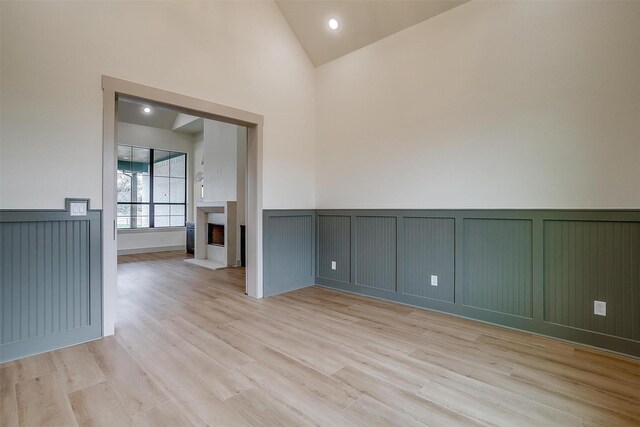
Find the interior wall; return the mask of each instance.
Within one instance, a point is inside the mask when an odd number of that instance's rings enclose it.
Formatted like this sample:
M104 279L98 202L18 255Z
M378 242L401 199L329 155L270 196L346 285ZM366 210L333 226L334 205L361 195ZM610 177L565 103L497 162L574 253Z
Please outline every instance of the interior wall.
M104 74L264 115L263 151L263 208L313 208L315 201L315 155L314 74L313 67L274 3L258 1L238 2L51 2L1 1L0 6L0 72L1 110L0 209L62 208L65 197L89 197L93 208L102 208L102 101L101 78ZM22 179L25 165L29 165L30 179Z
M240 225L246 225L246 217L247 171L247 129L243 127L237 127L237 203L236 207L238 231L237 232L237 246L236 260L241 261L241 240Z
M238 126L231 124L208 120L204 120L204 129L203 156L204 160L204 201L235 201L237 197L237 159L238 145L237 130Z
M317 68L316 104L317 112L317 208L637 208L640 204L640 143L640 24L640 2L494 2L472 1Z
M185 250L186 246L186 229L177 230L174 228L169 230L156 229L140 231L140 230L133 231L127 230L118 232L117 245L118 243L118 254L142 253L175 250Z
M247 158L247 128L205 119L203 136L199 137L195 147L196 155L200 159L196 170L204 172L204 201L236 201L236 221L237 227L236 234L237 238L235 258L238 262L241 258L240 231L240 225L245 225L245 221ZM223 221L214 214L209 214L210 222ZM200 183L196 182L194 190L199 198L200 190ZM220 250L212 247L212 250ZM204 160L204 165L200 164Z
M203 163L204 159L204 153L203 149L204 145L204 131L194 135L193 154L194 161L193 188L193 201L192 208L195 213L195 205L200 198L201 200L202 191L201 182L196 181L195 176L198 172L204 172L204 167Z

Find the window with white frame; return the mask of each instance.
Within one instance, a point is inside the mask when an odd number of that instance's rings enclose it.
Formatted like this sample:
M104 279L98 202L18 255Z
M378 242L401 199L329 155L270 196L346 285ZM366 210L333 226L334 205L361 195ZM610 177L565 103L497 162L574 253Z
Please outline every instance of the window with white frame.
M118 145L117 186L117 228L123 229L154 228L184 226L186 219L187 157L186 153L122 145Z

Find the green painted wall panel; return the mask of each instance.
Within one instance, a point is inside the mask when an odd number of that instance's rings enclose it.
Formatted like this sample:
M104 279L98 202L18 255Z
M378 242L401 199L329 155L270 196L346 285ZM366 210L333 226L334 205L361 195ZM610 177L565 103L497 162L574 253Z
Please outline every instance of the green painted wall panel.
M355 283L358 285L396 292L396 249L397 245L396 234L396 217L358 216L356 220L356 263L355 267L356 275Z
M272 211L263 211L263 276L264 296L270 296L307 286L314 284L315 272L315 254L314 211Z
M2 282L1 295L3 306L2 320L3 326L0 337L0 344L5 344L53 333L84 327L90 324L90 302L88 297L90 285L89 266L89 240L88 233L89 221L59 221L54 224L63 229L64 233L54 233L53 222L39 221L40 222L0 223L0 234L4 243L2 256L4 261L3 270L5 277ZM72 255L64 258L64 264L60 265L56 256L55 272L64 271L63 280L52 274L54 267L54 254L58 252L64 252ZM61 312L58 298L54 299L52 294L65 295L65 303ZM64 319L62 325L59 319Z
M338 289L426 308L640 356L640 210L598 211L574 210L317 210L317 216L364 218L376 218L379 223L396 224L396 255L390 233L385 239L378 235L381 227L372 223L350 230L352 240L368 248L370 255L366 257L352 247L351 281L317 276L316 283ZM438 275L443 295L434 294L425 284L433 269L452 271L452 276ZM349 251L348 229L344 226L341 238L337 229L331 236L334 251L344 253ZM593 301L596 297L607 302L607 316L603 319L593 315ZM364 286L356 280L356 272L372 281L379 280L386 285ZM323 247L327 233L318 233L318 246ZM395 258L397 261L396 277L391 277ZM397 289L387 285L396 279Z
M634 340L640 341L640 223L627 222L579 221L545 221L544 234L545 320L577 328L590 330ZM594 300L606 302L607 313L605 317L594 314Z
M67 211L17 211L0 211L0 265L2 269L0 279L0 362L11 360L100 337L102 330L101 216L100 211L89 211L85 217L71 217Z
M494 219L464 219L463 259L464 271L463 287L464 305L526 317L532 317L532 223L528 220Z
M349 282L351 278L351 217L347 216L339 216L321 215L317 217L318 229L318 276L329 279L345 282ZM336 270L332 269L332 262L336 262Z
M437 299L450 302L454 302L454 266L455 220L451 218L406 217L402 220L403 232L401 240L400 265L401 275L399 289L404 294ZM431 275L437 275L437 286L431 286Z

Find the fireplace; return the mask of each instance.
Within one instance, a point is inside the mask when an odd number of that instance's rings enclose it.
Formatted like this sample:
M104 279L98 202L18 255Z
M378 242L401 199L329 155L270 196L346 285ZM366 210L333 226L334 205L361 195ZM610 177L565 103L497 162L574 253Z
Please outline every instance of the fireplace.
M225 229L224 225L208 223L208 244L211 245L221 246L224 247L225 241Z
M204 260L205 264L214 265L218 268L236 266L237 262L237 234L236 201L197 201L196 206L195 247L195 260Z

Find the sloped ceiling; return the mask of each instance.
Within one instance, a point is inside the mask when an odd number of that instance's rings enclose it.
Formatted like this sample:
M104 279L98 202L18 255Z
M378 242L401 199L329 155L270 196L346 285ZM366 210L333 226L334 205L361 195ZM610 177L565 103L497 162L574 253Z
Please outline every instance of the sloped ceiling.
M276 0L277 5L314 65L318 66L351 52L469 1L470 0L362 0L358 1L314 0ZM328 20L333 17L340 21L340 28L336 31L331 31L328 27Z

